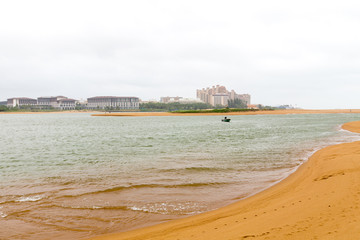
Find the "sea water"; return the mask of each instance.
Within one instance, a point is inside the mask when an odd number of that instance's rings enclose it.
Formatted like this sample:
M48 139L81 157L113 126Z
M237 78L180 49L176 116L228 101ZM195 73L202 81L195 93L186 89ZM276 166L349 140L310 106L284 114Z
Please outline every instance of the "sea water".
M251 195L268 187L286 177L305 161L315 151L329 145L359 140L359 135L340 129L343 123L360 119L360 114L316 114L231 116L231 123L221 122L221 116L145 117L93 117L87 113L73 113L69 114L32 114L0 115L0 239L80 239L106 233L128 230L215 209Z

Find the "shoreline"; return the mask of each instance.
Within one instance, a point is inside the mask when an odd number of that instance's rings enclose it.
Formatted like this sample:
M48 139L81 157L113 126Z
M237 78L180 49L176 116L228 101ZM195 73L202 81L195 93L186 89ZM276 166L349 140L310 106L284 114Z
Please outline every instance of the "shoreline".
M264 110L244 112L239 112L217 113L181 113L159 112L119 112L105 113L91 110L87 111L81 110L76 110L45 112L0 112L0 116L2 114L44 114L67 113L92 113L92 116L113 116L126 117L149 116L219 116L230 115L228 116L235 115L271 115L294 114L312 114L351 113L360 113L360 109L321 109L317 110L307 109L285 109L283 110Z
M207 239L323 239L355 239L360 236L360 188L360 141L345 143L326 147L316 152L293 173L280 182L261 192L227 206L205 213L127 232L107 234L89 238L93 240L143 239ZM349 131L360 133L360 121L343 124L342 128Z
M287 110L272 110L241 112L215 113L181 113L159 112L124 112L102 113L92 114L92 116L107 116L128 117L152 116L218 116L249 115L270 115L293 114L314 114L337 113L360 113L360 109L339 109L317 110L293 109Z

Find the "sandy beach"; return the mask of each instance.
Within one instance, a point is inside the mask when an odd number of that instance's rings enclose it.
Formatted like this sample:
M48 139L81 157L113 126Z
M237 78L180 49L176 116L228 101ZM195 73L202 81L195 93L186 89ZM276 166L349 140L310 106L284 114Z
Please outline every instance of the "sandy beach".
M104 235L92 238L92 240L145 239L167 239L171 240L204 239L280 239L359 239L360 232L360 142L354 142L330 146L316 152L306 163L299 167L297 171L279 183L258 194L217 210L186 218L167 222L158 225L127 232ZM360 121L344 124L342 129L360 133Z
M275 114L273 115L282 114L308 114L343 113L360 113L360 109L339 109L317 110L294 109L287 109L289 110L284 110L262 111L237 112L221 113L181 113L159 112L123 112L101 113L94 114L91 116L115 116L124 117L129 116L133 117L138 116L192 116L209 115L216 116L216 115L220 116L243 115L260 115Z

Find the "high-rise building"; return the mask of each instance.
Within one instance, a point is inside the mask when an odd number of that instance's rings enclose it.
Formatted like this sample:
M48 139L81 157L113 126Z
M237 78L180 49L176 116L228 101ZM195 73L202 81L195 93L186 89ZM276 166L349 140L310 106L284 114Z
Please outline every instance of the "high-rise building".
M213 106L217 106L218 105L223 106L227 106L228 104L228 100L232 100L239 99L243 101L246 105L249 105L251 96L248 94L238 94L233 90L229 91L223 86L217 85L210 88L210 87L197 90L197 96L200 100Z

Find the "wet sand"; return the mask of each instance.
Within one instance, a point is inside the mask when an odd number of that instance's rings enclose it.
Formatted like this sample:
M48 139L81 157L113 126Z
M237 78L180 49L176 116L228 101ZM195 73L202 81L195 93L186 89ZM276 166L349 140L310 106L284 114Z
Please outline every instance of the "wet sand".
M135 116L199 116L208 115L215 116L217 115L221 116L240 115L250 115L281 114L308 114L331 113L360 113L360 109L341 109L319 110L314 110L294 109L284 110L262 111L258 111L240 112L218 113L181 113L159 112L121 112L103 113L99 113L91 115L93 116L118 116L123 117L130 116L134 117Z
M284 180L270 188L253 196L217 210L182 219L167 222L157 225L128 232L111 234L90 238L94 240L142 239L182 240L195 239L213 240L246 239L359 239L360 237L360 141L356 142L341 144L327 147L317 152L294 173ZM360 121L343 124L344 129L360 133Z

